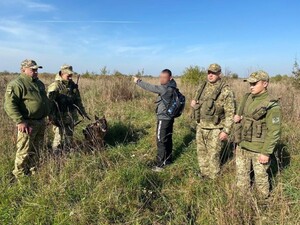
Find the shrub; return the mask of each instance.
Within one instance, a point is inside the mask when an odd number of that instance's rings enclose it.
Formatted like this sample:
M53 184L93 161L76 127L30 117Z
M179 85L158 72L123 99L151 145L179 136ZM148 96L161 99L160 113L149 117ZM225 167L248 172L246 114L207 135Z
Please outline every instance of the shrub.
M229 76L233 79L238 79L239 77L237 73L233 73Z
M182 83L186 84L190 84L197 85L200 83L198 82L205 80L206 78L207 73L204 68L200 68L199 66L191 66L184 69L182 76Z

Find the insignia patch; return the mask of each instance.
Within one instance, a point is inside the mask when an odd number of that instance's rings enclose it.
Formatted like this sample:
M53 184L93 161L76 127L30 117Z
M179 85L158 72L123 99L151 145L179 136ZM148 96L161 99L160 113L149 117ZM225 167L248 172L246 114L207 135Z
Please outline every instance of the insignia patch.
M6 92L11 95L13 92L13 91L11 86L8 86Z
M272 123L274 124L278 124L280 122L280 118L279 117L276 117L272 118Z

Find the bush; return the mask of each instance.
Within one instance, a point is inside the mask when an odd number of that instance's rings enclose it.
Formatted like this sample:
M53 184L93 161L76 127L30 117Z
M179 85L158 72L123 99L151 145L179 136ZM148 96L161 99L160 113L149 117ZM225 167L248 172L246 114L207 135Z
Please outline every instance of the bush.
M295 61L292 73L293 75L294 80L293 82L293 86L298 89L300 89L300 70L299 65L296 59Z
M206 79L207 73L204 68L200 68L199 66L191 66L184 69L182 76L182 83L187 84L189 84L198 85L200 81L204 81Z
M126 76L124 74L117 70L115 71L114 72L112 75L118 77Z
M93 72L92 72L87 71L80 76L83 78L91 78L95 76L96 74Z
M274 83L278 82L289 81L289 79L290 79L288 75L283 75L279 74L270 78L271 82L275 82Z
M233 79L238 79L239 77L237 73L233 73L229 76Z

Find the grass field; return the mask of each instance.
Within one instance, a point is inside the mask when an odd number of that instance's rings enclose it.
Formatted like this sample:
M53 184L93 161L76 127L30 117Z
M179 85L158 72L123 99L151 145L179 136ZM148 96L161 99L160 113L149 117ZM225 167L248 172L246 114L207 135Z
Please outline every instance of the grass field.
M276 162L272 167L274 189L270 198L267 202L258 201L254 196L237 197L235 189L235 172L234 161L231 157L224 163L220 177L216 181L200 179L196 155L195 135L191 128L192 124L189 118L190 110L187 106L184 115L176 120L174 131L174 163L161 173L157 173L150 171L156 156L155 131L156 119L154 113L156 95L145 92L134 85L129 77L101 76L80 79L80 88L83 101L90 115L106 116L109 125L109 129L106 140L108 146L106 150L89 153L79 150L64 156L60 160L54 159L45 148L42 158L42 164L37 174L24 180L22 184L10 183L15 153L16 128L3 110L3 99L6 83L14 77L1 75L0 86L1 106L0 115L1 121L0 142L0 224L126 224L179 224L219 224L224 225L239 224L300 224L300 156L299 151L300 121L300 93L286 82L271 84L270 91L275 97L280 97L284 116L282 138L274 158ZM242 96L248 87L240 80L228 80L236 94L238 102ZM197 87L182 84L178 78L178 85L189 101ZM85 121L76 127L75 137L78 142L83 138L81 130L89 121ZM41 80L48 86L53 80L54 76L42 76ZM49 126L46 139L49 144L53 135ZM151 84L159 81L154 78L146 78Z

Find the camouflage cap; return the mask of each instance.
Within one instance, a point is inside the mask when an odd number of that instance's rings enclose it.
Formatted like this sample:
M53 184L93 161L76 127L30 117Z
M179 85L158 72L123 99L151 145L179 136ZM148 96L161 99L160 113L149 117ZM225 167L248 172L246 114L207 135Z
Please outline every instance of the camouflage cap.
M260 70L255 72L254 72L250 74L249 78L248 78L245 80L243 81L246 81L250 83L255 83L259 81L269 81L269 76L267 72Z
M73 67L69 65L65 64L61 66L60 71L61 74L74 74Z
M213 63L215 64L211 64L208 68L208 71L211 71L215 73L221 72L221 66L219 64Z
M21 66L21 68L29 68L34 69L43 68L42 66L38 66L36 62L34 60L28 59L24 59L26 60L22 61Z

